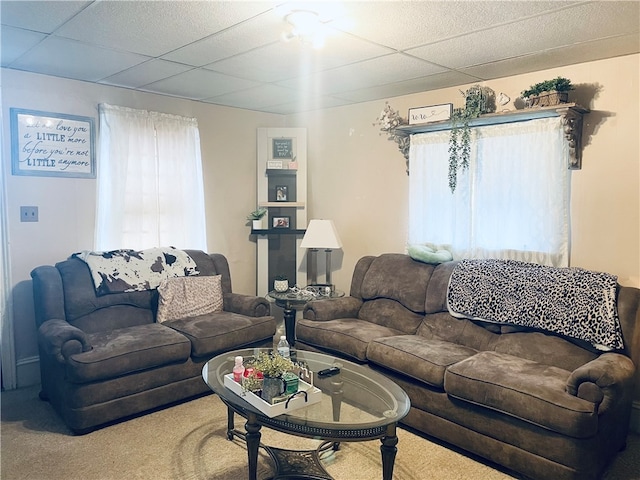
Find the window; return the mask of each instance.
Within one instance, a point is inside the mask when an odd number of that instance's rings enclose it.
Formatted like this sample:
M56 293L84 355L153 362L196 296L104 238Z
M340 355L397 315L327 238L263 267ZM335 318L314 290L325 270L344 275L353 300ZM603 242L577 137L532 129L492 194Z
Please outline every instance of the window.
M568 160L568 148L564 137L560 116L512 123L472 128L472 149L469 169L458 173L458 183L455 193L451 193L448 184L448 151L449 131L434 132L412 135L410 157L409 244L433 244L450 250L455 258L496 258L526 261L555 266L567 266L569 258L569 216L570 172L567 168Z
M95 247L99 250L110 250L122 248L141 249L160 246L173 246L177 248L190 248L206 250L206 237L204 199L199 133L196 119L102 104L99 109L100 117L99 157L97 178L98 190Z

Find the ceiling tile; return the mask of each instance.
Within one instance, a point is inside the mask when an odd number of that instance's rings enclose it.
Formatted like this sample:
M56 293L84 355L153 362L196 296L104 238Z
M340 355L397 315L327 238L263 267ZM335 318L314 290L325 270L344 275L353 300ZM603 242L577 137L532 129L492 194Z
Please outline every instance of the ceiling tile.
M200 67L253 49L279 41L285 24L283 20L275 15L271 10L237 25L233 28L224 30L173 51L163 56L165 59Z
M627 35L627 36L611 38L569 46L523 56L462 69L464 73L488 80L493 79L549 69L575 63L579 63L629 54L637 52L640 39L639 35Z
M158 59L152 59L111 76L100 81L100 83L132 88L137 88L187 71L193 69L190 66Z
M544 1L532 0L468 1L464 0L326 1L176 1L60 1L38 0L20 1L0 0L0 11L3 67L95 82L262 111L286 113L388 98L439 88L444 88L622 55L640 53L640 1ZM326 29L335 33L320 52L303 48L297 40L282 44L279 37L289 26L282 18L294 8L316 10Z
M455 71L448 71L433 75L367 88L361 89L335 94L336 97L347 99L356 102L362 102L391 97L412 94L454 86L472 83L480 81L478 78Z
M236 106L240 108L255 109L259 109L267 106L288 103L294 98L296 98L296 91L287 88L271 84L266 84L257 87L204 99L202 100L205 102Z
M232 74L258 81L273 82L332 68L376 57L391 54L393 50L354 38L344 33L339 36L327 39L325 46L320 50L316 50L308 45L303 45L296 39L286 42L282 41L208 65L205 68L223 73Z
M167 79L161 80L142 87L142 90L194 99L202 99L216 96L235 91L251 88L259 85L255 82L225 75L203 69L194 69Z
M59 29L56 33L66 37L102 45L109 45L115 48L152 56L159 56L219 31L247 18L271 8L271 3L267 2L184 1L104 1L94 3Z
M393 54L321 72L313 76L308 76L281 82L279 84L293 88L301 88L308 83L310 91L321 91L328 95L364 88L420 77L444 71L443 68L404 54Z
M482 1L404 1L397 2L378 1L374 2L346 2L346 14L354 19L353 26L348 31L363 38L375 38L379 43L401 50L456 36L465 33L536 14L546 10L559 8L560 2Z
M45 7L42 2L32 1L2 1L0 4L0 17L3 25L8 25L44 33L51 33L62 24L71 18L91 3L91 1L47 1Z
M36 45L47 36L41 33L5 26L4 25L0 31L0 57L2 66L7 66L30 49Z
M88 81L97 81L108 76L142 62L149 58L126 52L119 52L53 36L50 36L37 45L13 63L12 67L44 74Z

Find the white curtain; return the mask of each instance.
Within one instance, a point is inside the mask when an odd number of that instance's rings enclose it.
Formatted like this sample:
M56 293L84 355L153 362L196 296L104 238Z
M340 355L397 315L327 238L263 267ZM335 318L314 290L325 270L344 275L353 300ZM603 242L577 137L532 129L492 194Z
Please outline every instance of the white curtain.
M199 133L196 119L123 107L101 104L99 108L100 124L97 212L95 246L96 250L110 250L122 248L142 249L160 246L171 246L207 250L203 181Z
M568 167L568 147L565 141L560 116L529 121L472 128L471 164L468 169L458 172L457 188L452 195L448 185L448 153L449 131L413 135L411 139L410 162L410 197L409 244L430 244L451 250L455 258L495 258L520 260L555 266L569 266L569 224L570 174Z

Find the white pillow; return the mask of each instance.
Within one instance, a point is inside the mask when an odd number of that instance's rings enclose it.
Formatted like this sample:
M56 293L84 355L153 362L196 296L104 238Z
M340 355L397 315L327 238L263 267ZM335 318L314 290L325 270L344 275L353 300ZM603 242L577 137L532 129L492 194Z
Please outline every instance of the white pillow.
M164 281L158 286L159 298L157 317L157 322L161 323L166 321L187 318L223 310L223 299L221 285L221 275L214 276L195 276L170 278Z

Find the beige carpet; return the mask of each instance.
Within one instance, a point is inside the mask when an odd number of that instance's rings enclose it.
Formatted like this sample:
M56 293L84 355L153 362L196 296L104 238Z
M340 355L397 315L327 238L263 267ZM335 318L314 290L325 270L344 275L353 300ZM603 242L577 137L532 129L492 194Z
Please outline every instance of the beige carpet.
M187 480L243 480L247 478L247 461L245 445L240 440L228 441L226 437L226 408L214 394L107 427L84 436L72 436L48 404L37 399L38 388L2 392L1 455L0 478L7 480L118 480L122 479ZM443 479L452 480L495 480L516 478L480 462L400 428L394 479L401 480ZM380 441L342 443L340 450L323 456L323 465L336 480L372 480L381 478ZM631 435L629 448L619 456L606 475L607 480L640 479L640 437ZM283 448L298 449L314 449L318 441L280 434L263 428L263 443ZM272 472L271 461L261 448L259 479L268 478ZM244 420L236 416L236 426L243 426Z

